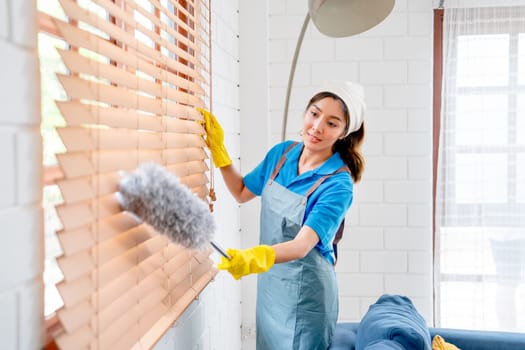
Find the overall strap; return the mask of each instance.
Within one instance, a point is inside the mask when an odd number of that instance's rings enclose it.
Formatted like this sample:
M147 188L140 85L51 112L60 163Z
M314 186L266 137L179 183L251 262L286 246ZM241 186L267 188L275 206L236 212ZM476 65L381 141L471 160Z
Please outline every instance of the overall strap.
M346 164L333 173L326 175L317 180L310 188L307 192L305 196L305 200L329 177L338 173L345 171L350 173L350 170ZM343 236L344 226L345 222L344 217L334 237L333 244L332 242L335 258L335 262L337 262L338 256L338 249L337 245Z
M285 151L283 153L279 161L273 171L270 177L270 181L273 181L277 175L284 164L286 160L286 154L294 147L299 143L297 142L293 142L293 143L289 145Z
M310 188L306 193L305 196L307 198L323 183L326 179L327 178L338 173L345 171L349 173L350 173L350 171L347 165L344 165L336 171L331 174L326 175L317 180Z
M311 194L329 177L338 173L345 171L350 173L350 170L346 164L331 174L326 175L317 180L309 189L306 193L304 197L304 204L306 204L306 201ZM270 177L269 181L273 181L286 161L286 154L294 147L299 143L297 142L292 142L286 149L283 153L279 161L273 171ZM337 244L339 242L343 235L344 226L345 220L343 219L338 229L334 238L333 244L334 254L337 262L338 253Z

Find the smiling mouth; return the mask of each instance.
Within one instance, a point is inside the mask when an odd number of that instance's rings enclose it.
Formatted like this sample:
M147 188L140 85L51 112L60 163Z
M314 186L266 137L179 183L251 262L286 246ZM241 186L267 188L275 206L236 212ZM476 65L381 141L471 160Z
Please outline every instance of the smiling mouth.
M308 133L308 135L310 139L312 142L316 142L316 143L321 141L322 140L318 138L310 133Z

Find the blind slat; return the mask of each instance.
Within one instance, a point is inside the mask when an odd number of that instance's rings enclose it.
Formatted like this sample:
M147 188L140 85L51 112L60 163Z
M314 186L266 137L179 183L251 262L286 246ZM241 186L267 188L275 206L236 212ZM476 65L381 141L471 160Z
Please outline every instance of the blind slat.
M204 134L204 130L199 122L170 117L143 114L133 109L119 108L104 106L98 106L81 103L77 101L57 101L57 104L68 126L83 126L93 124L104 126L150 131L173 133L198 134Z
M163 237L156 236L143 244L135 247L123 254L102 265L95 271L97 280L100 286L104 286L119 275L124 274L131 269L137 264L139 264L147 258L159 252L162 247L166 244L166 241L161 238Z
M132 349L142 350L145 348L151 348L163 334L180 315L184 312L186 308L214 277L218 271L214 270L203 273L192 287L189 279L185 279L185 284L180 286L188 288L184 296L177 296L178 301L167 312L160 316L156 311L149 317L144 314L143 319L150 319L151 324L156 323L150 327L143 327L147 329L142 337ZM88 346L93 337L93 333L88 325L81 327L71 334L63 334L57 338L57 343L61 349L77 349ZM136 341L136 337L132 340Z
M163 239L151 231L146 229L145 225L140 225L115 237L112 239L100 242L94 249L96 251L97 265L102 266L109 261L126 253L146 242L151 239L152 240L158 241L159 250L166 243ZM150 243L150 246L155 244Z
M68 202L68 205L60 205L55 208L65 230L73 230L78 229L87 224L96 220L105 219L122 211L119 203L117 197L112 194L110 195L104 195L92 201L90 200L79 202ZM181 179L181 183L186 185L196 193L201 193L202 186L208 184L208 179L205 174L199 173L187 176ZM76 191L73 187L71 190Z
M91 280L90 276L86 275L82 277L67 283L63 282L58 283L57 288L63 300L66 307L71 307L89 298L95 291L95 285Z
M215 276L218 270L211 270L201 276L195 284L181 296L179 296L178 300L163 317L159 318L156 322L144 335L141 339L140 344L137 344L131 349L136 350L142 350L145 348L152 348L164 332L164 330L170 327L174 321L179 318L181 314L185 311L187 307ZM191 284L187 283L186 287Z
M172 41L178 43L180 46L170 45L168 46L174 54L196 65L192 68L198 67L202 70L204 68L201 62L196 60L195 56L200 54L200 49L191 38L195 36L195 31L188 27L179 18L175 21L178 28L186 28L190 30L184 36L180 31L176 31L160 21L157 17L140 6L134 3L130 3L130 7L140 13L154 24L158 28L162 29L171 38L166 38L168 42ZM157 4L150 2L154 10L160 11L163 15L172 14L163 7L159 8ZM182 43L187 49L185 50L180 47Z
M108 328L121 316L127 311L141 303L142 313L145 306L147 308L153 307L157 304L161 303L168 293L159 281L163 281L164 275L162 271L158 269L156 277L154 274L143 280L136 283L134 287L128 290L113 303L104 309L100 311L97 323L98 331ZM141 297L147 294L147 298ZM147 302L142 301L145 299Z
M56 342L59 348L63 350L71 350L82 349L88 346L93 339L94 335L89 326L85 326L72 333L65 333L61 334L56 338Z
M186 306L187 301L182 303L182 305L177 305L186 298L191 298L192 301L196 296L195 291L190 287L192 286L191 279L191 275L186 275L185 278L181 279L178 284L170 286L170 291L169 296L170 300L174 302L173 306L175 310L180 309L181 312L183 312Z
M148 270L152 271L160 266L160 262L164 264L168 272L181 267L192 256L187 252L183 251L171 258L162 249L169 243L164 236L157 234L152 235L145 225L136 226L130 233L124 233L119 241L127 246L128 250L121 247L116 247L118 243L113 240L105 241L87 250L67 256L62 256L56 259L63 272L65 281L73 281L82 277L91 271L98 284L99 288L103 287L122 274L126 273L136 264L140 264L150 258L144 268ZM165 258L163 260L155 259L161 256ZM133 239L137 239L136 244L133 244Z
M128 290L109 306L101 310L96 314L96 309L91 302L87 300L72 307L59 311L58 316L68 332L72 333L86 324L90 323L94 331L103 335L105 332L108 339L102 340L111 344L124 334L118 334L119 331L127 331L126 326L130 324L129 319L142 319L141 315L161 304L163 300L168 294L167 290L162 286L165 284L169 286L170 282L164 283L167 277L165 269L158 269L155 273L149 274L147 278L136 282L134 286ZM187 282L193 279L198 280L210 267L204 264L193 272L189 270L180 269L170 276L171 283L175 283L181 287L187 288ZM135 318L129 316L130 313L136 315Z
M108 249L107 244L113 244L112 240L108 241L96 246L91 249L74 254L70 256L61 256L56 260L63 272L65 281L70 282L84 277L87 273L91 273L96 280L98 287L101 288L107 285L114 279L127 273L136 265L145 264L141 267L148 271L153 271L164 264L166 268L180 267L191 258L191 254L184 250L171 258L164 249L169 242L164 236L157 234L148 238L149 233L143 224L135 228L131 238L141 239L140 244L130 245L129 249L125 251Z
M204 173L209 170L207 166L204 162L200 161L191 161L183 163L172 165L165 167L170 171L177 175L180 179L190 175L197 173Z
M135 54L131 54L122 48L114 45L110 42L95 35L92 35L85 31L67 23L54 19L55 24L67 42L74 46L84 48L98 53L110 59L128 67L148 74L154 78L164 81L168 81L172 84L176 85L181 88L202 95L204 94L204 90L195 82L179 76L171 72L157 66L152 62L146 60Z
M92 246L95 242L89 227L85 226L80 228L68 231L62 230L57 233L57 237L61 245L65 257L85 250Z
M143 130L160 132L163 130L162 117L142 114L136 110L130 109L98 106L85 104L78 101L57 101L56 103L68 126L100 125L109 127L132 128ZM183 121L178 119L174 120Z
M65 203L73 203L93 199L97 196L101 196L113 193L118 189L117 184L119 180L119 175L116 173L107 173L105 174L73 178L64 180L57 181L57 184L60 189Z
M71 333L83 326L87 325L93 315L93 309L88 299L71 307L61 309L56 313L61 323L65 327L66 332Z
M98 82L85 80L80 77L74 76L57 74L58 79L69 96L74 99L82 99L101 102L126 108L130 108L159 115L165 115L195 120L201 120L202 116L196 109L175 103L168 100L162 100L139 94L125 88L103 84Z
M66 205L61 205L56 207L56 210L65 230L71 230L79 228L96 220L99 220L121 212L120 205L116 197L111 195L100 197L96 202L88 201Z
M174 164L178 164L192 161L197 160L203 160L208 158L205 152L201 149L195 148L187 149L186 148L186 152L180 152L179 150L173 149L163 150L163 157L166 165Z
M170 1L166 3L169 7L171 4L171 9L168 9L159 2L159 0L152 0L151 3L156 7L154 8L158 10L177 25L177 27L182 29L188 33L188 40L183 42L186 45L190 47L196 51L196 46L189 38L196 38L197 34L192 27L191 27L186 23L179 17L174 14L172 9L176 9L179 10L179 5Z
M62 194L65 203L75 203L89 200L93 200L97 197L108 195L113 193L118 190L117 184L120 177L117 173L105 173L105 174L73 178L65 180L60 180L56 183ZM209 183L208 179L203 173L209 168L201 161L190 161L192 162L177 164L166 168L177 175L182 182L192 188L198 188Z
M169 278L180 278L185 276L189 273L191 273L191 269L188 263L193 257L189 254L179 254L174 257L168 260L164 266L166 273Z
M203 139L200 135L192 134L160 133L146 132L124 129L88 129L80 127L62 127L56 129L69 152L92 151L121 150L138 149L142 150L147 149L157 149L161 150L165 149L198 148L206 147Z
M91 291L98 290L93 296L97 309L102 310L133 288L137 281L154 276L158 276L160 270L166 277L158 281L160 285L169 280L171 274L174 278L180 278L181 274L185 276L191 271L188 266L183 266L197 257L203 255L209 256L212 251L202 252L190 252L177 245L170 245L171 249L166 249L164 243L164 248L161 246L156 249L149 246L148 249L154 252L149 256L135 259L142 260L137 265L122 273L103 279L98 277L103 274L99 274L95 270L90 276L86 275L93 270L93 255L86 252L81 253L73 257L61 260L60 264L65 266L75 264L84 264L89 266L83 274L76 276L67 276L68 283L61 282L57 285L66 305L72 306L86 299L91 293L81 293L80 288ZM162 241L164 237L158 236L156 241ZM209 261L202 260L201 264L208 264ZM129 254L124 257L130 259ZM112 272L115 272L113 265Z
M70 19L86 23L102 31L111 37L127 45L129 51L135 51L147 57L156 62L163 63L166 67L176 71L181 72L190 77L197 80L203 80L196 71L189 68L188 66L164 56L157 50L141 42L131 34L111 23L102 19L98 16L86 10L79 6L72 0L59 0L64 10Z
M67 230L71 230L76 229L89 224L94 220L94 216L90 207L90 202L84 202L79 204L71 205L65 205L57 206L56 209L58 216L60 219L63 227Z
M202 101L197 97L179 90L174 89L169 86L161 85L150 79L150 80L138 76L134 73L126 71L114 65L97 61L82 55L77 51L58 50L59 54L67 68L72 72L96 77L99 79L104 79L121 86L157 97L172 100L178 103L193 105L195 106L202 105Z
M134 339L138 340L140 336L149 325L147 321L149 318L157 319L167 312L168 308L164 305L158 304L153 308L147 309L146 308L142 314L138 311L139 307L132 308L132 309L117 320L111 326L100 333L99 339L101 348L108 349L112 348L115 343L130 334L135 334Z
M181 150L174 149L170 150L155 151L147 150L139 150L133 149L126 152L113 151L99 152L74 152L57 155L58 161L66 176L71 178L95 175L97 173L115 172L121 170L127 170L131 171L136 168L139 163L150 161L168 165L180 164L207 159L208 157L203 149L197 148Z
M109 12L109 13L128 25L134 25L135 29L139 30L150 39L154 42L165 42L165 47L169 50L176 56L181 57L190 62L196 65L200 64L195 58L187 52L172 44L167 40L162 40L160 36L153 31L148 29L140 23L137 23L133 17L124 12L116 5L106 0L92 0L101 6ZM191 45L194 51L198 49L194 44L181 34L174 31L155 17L152 13L145 10L142 6L138 5L134 2L128 2L126 6L140 13L157 27L161 28L165 31L173 36L174 41L183 42L187 45Z

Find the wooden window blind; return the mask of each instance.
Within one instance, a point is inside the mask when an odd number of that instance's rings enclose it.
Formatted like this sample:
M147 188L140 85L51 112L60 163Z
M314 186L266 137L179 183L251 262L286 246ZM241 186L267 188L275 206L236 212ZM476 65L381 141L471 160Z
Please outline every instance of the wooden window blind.
M202 116L194 107L203 107L210 94L210 7L209 0L95 0L89 1L59 0L68 21L45 17L44 23L68 44L68 49L58 49L59 54L69 73L57 75L68 97L56 103L67 125L56 128L67 151L57 155L61 177L56 181L64 201L55 207L62 226L57 234L64 253L57 260L65 279L56 285L65 305L56 312L64 331L55 338L60 349L150 349L212 279L216 273L210 258L211 251L195 251L173 244L146 224L142 224L121 209L114 194L118 189L119 171L133 171L140 162L152 161L161 164L174 173L204 201L209 193L207 155L203 138Z

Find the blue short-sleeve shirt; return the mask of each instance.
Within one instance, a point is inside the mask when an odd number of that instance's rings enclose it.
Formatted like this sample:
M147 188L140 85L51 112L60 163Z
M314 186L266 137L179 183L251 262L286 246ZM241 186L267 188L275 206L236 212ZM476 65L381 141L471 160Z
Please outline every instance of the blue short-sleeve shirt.
M353 182L349 172L340 172L329 177L310 195L307 201L303 223L315 231L319 237L319 241L316 247L325 258L333 264L334 260L332 243L336 232L351 204L353 199ZM286 155L286 160L275 180L281 185L293 192L303 196L318 179L325 175L332 174L344 165L339 153L335 153L319 167L298 175L298 163L304 144L301 142L294 146ZM293 141L287 141L276 145L266 154L264 159L260 164L244 177L244 184L255 195L260 196L272 173L284 152Z

